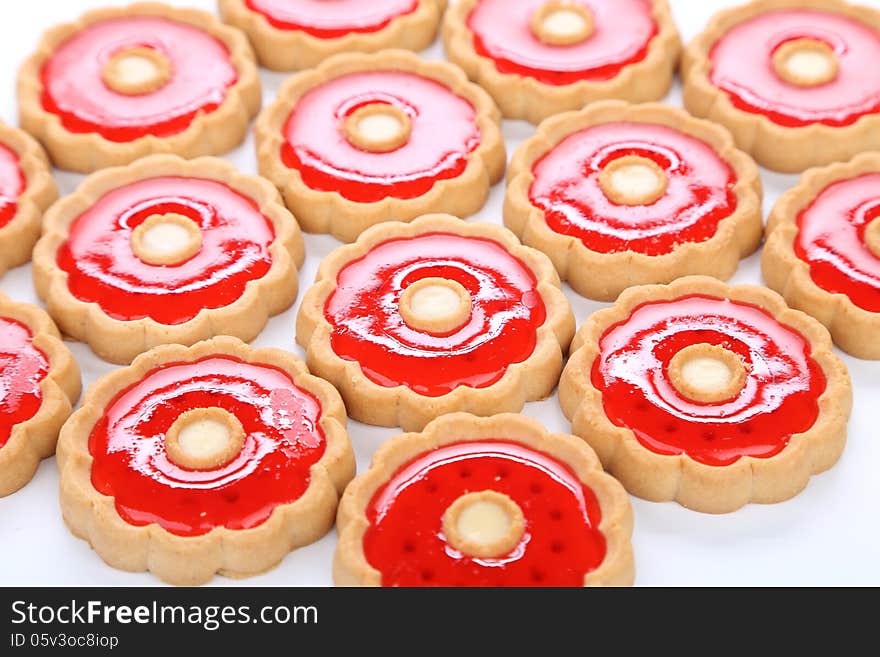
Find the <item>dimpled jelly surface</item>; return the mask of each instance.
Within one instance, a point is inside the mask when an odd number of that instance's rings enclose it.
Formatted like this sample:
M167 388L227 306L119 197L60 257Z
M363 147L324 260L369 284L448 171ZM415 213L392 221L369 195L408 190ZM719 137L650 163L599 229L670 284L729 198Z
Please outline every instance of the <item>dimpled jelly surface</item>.
M366 510L370 525L364 537L364 549L368 562L381 573L383 586L583 586L585 575L597 568L606 556L605 538L598 528L602 517L596 495L578 479L568 466L547 455L520 444L501 440L482 440L451 444L423 454L402 467L373 497ZM477 559L460 553L447 542L442 532L442 517L447 508L463 494L485 490L497 491L510 497L523 511L527 530L518 544L510 553L497 558Z

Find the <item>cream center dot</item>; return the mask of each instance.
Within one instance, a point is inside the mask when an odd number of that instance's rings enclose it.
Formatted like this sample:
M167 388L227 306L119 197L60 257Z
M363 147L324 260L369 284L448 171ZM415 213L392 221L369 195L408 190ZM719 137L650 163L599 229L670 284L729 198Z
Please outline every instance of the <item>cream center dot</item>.
M351 144L357 148L368 152L385 153L398 149L409 141L412 129L412 120L404 111L393 105L385 103L372 103L356 109L345 121L343 128L346 137Z
M655 162L646 158L638 156L625 156L613 160L606 165L600 174L599 183L602 190L609 199L616 204L633 206L652 204L665 194L668 183L666 172Z
M181 413L165 434L165 447L169 460L184 468L199 470L215 469L231 461L241 450L244 444L245 432L239 420L226 410L215 407L195 409Z
M160 70L153 60L141 55L129 54L118 58L115 63L115 70L117 75L132 84L142 84L150 82L156 79L160 74Z
M579 3L562 0L552 0L539 7L531 17L531 29L537 39L551 46L571 46L584 42L592 35L594 27L592 15L588 9Z
M543 22L544 29L558 36L570 38L583 33L587 27L587 23L582 14L570 9L557 9L550 12L544 17Z
M717 392L725 389L730 385L733 375L729 368L723 361L709 357L700 357L692 359L682 366L682 376L685 382L690 386L712 392Z
M459 328L469 320L472 308L472 298L466 289L457 281L441 278L426 278L413 283L405 289L400 298L399 310L404 321L410 328L436 334L448 333Z
M357 130L368 139L372 141L379 142L398 139L405 128L398 117L390 113L377 112L360 118L357 125Z
M168 255L183 249L190 243L190 232L180 224L168 222L159 222L149 228L144 232L142 240L143 246L151 251L159 254Z
M143 47L136 47L123 50L114 55L109 59L104 67L102 76L105 83L109 88L119 93L129 95L140 95L153 92L164 86L171 79L171 63L165 55L155 49Z
M213 458L229 449L231 437L229 428L226 423L211 419L194 421L184 426L177 437L181 449L186 455L195 459Z
M868 249L872 252L875 257L880 258L880 218L875 218L867 227L865 233L865 239Z
M508 534L512 526L512 520L504 507L494 501L477 501L465 507L458 516L457 529L461 536L466 540L483 545L491 545Z
M498 558L510 553L522 539L526 527L522 509L508 496L502 493L490 490L480 492L468 493L458 498L445 512L442 521L444 535L451 546L466 555L478 558Z
M451 287L444 285L431 284L422 287L413 294L410 303L413 312L420 317L429 320L434 320L448 316L456 312L460 303L460 297L457 291Z
M839 70L839 60L833 49L827 44L818 40L805 38L791 41L785 43L777 49L773 56L773 66L778 76L784 81L797 86L808 87L820 86L829 83L837 77Z
M728 349L715 345L701 343L686 347L677 353L669 362L669 377L674 387L684 398L701 403L713 404L733 399L741 392L747 381L747 369L741 357Z
M144 263L156 266L167 266L179 264L189 259L202 249L202 233L200 227L192 220L185 216L173 213L158 215L152 215L134 229L131 236L131 248L135 255Z

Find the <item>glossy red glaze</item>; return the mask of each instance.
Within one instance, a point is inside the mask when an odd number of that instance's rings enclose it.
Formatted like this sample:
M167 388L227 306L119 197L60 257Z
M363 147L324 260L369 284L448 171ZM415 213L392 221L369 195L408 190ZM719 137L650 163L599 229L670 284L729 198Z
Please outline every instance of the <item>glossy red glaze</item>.
M579 44L564 47L548 45L536 37L531 29L532 17L548 0L481 0L467 19L467 24L473 35L474 48L478 54L492 60L499 72L530 77L549 85L569 85L583 80L602 81L616 77L626 66L643 60L657 31L650 4L644 0L574 0L574 4L584 5L593 16L594 31L591 37Z
M880 112L880 85L873 67L880 58L880 33L857 21L842 15L824 11L791 9L769 12L735 26L717 42L710 55L712 67L710 78L712 83L727 93L734 106L746 112L762 114L775 123L788 127L797 127L818 123L834 126L850 125L863 116ZM835 80L821 86L803 87L785 82L775 71L772 58L777 49L786 43L800 38L810 38L826 43L835 53L839 62L839 74Z
M0 228L6 225L16 214L18 207L18 200L26 185L25 177L19 166L19 157L12 149L0 144Z
M798 218L799 231L794 246L796 255L810 266L811 277L817 285L828 292L845 294L854 304L870 312L880 312L880 259L867 247L866 230L869 224L880 216L880 173L871 173L835 183L823 190Z
M388 197L407 199L416 198L430 191L438 181L460 176L467 167L469 156L481 144L474 106L438 82L410 73L399 71L375 71L349 74L329 81L309 91L298 101L283 130L285 141L281 151L285 166L298 170L307 186L316 190L337 192L349 200L366 203L380 201ZM412 124L411 138L397 150L383 153L369 152L358 148L348 141L343 130L345 120L360 107L376 103L392 104L410 117Z
M510 365L526 360L535 350L538 329L546 320L546 311L533 273L501 245L488 239L438 233L387 241L373 248L368 254L344 267L337 276L337 288L325 304L325 317L332 327L331 344L333 350L340 358L357 362L370 380L384 387L407 386L419 394L432 397L441 396L463 386L484 389L500 380ZM418 280L431 277L445 278L459 282L472 296L472 312L469 321L451 334L437 335L413 329L404 322L398 310L398 304L403 291Z
M534 181L529 192L531 203L544 211L546 224L555 232L576 237L590 250L600 253L617 253L629 250L653 256L667 254L684 242L703 242L715 236L719 223L736 211L737 200L733 190L737 180L733 170L711 147L693 137L663 125L621 122L594 126L573 134L563 140L533 166ZM635 154L651 160L667 173L668 185L666 193L651 205L632 206L615 204L604 194L599 181L604 167L615 159Z
M606 539L599 530L601 511L595 493L581 482L567 465L546 454L517 443L497 440L454 443L423 454L401 468L373 497L366 510L370 525L364 537L364 550L368 562L381 573L383 586L584 586L584 576L600 566L606 555ZM485 490L497 491L509 496L523 511L526 530L519 544L508 554L498 558L478 559L464 555L449 544L442 532L442 518L447 508L464 494Z
M0 317L0 448L6 445L15 426L34 417L40 409L43 399L41 384L48 374L49 364L47 357L33 343L33 336L29 328L22 323L10 318Z
M156 523L173 534L184 536L202 535L217 527L239 530L256 527L266 521L276 507L298 500L310 484L310 468L323 456L327 441L318 423L321 417L321 403L310 393L298 387L286 373L272 366L245 362L226 356L214 356L192 363L174 363L158 367L115 397L108 405L89 436L89 450L93 457L91 480L97 492L114 497L117 511L125 522L139 526ZM246 435L243 450L229 462L213 470L188 470L169 460L164 443L165 433L182 412L203 407L221 407L240 420Z
M264 276L273 264L269 249L275 237L273 227L254 202L221 183L210 180L178 177L158 177L129 184L108 193L72 222L68 239L58 248L57 265L68 274L67 284L71 293L81 301L98 303L109 316L123 321L150 318L162 324L175 325L193 319L201 310L229 306L244 294L247 284ZM131 235L135 228L153 214L177 213L192 219L202 229L202 249L189 260L175 266L153 266L142 261L132 252Z
M320 38L339 38L351 33L366 33L379 31L387 26L394 19L414 12L418 7L418 0L335 0L331 3L324 0L245 0L250 9L263 15L270 24L278 29L302 31Z
M66 130L76 133L95 133L112 142L127 142L150 135L168 137L185 131L199 115L212 112L224 102L229 88L237 82L238 75L225 44L195 26L156 17L134 16L101 21L85 28L60 45L42 68L43 105L47 112L57 115ZM114 54L136 47L152 48L168 58L172 68L172 76L168 83L154 92L141 95L125 95L112 90L103 81L103 68Z
M728 466L744 456L768 458L782 452L794 435L812 428L818 416L818 399L826 389L826 377L812 356L809 342L795 330L780 323L765 311L753 305L696 295L668 301L649 302L635 309L628 319L609 328L600 340L600 353L593 365L592 384L601 391L605 414L614 424L632 430L642 446L662 455L686 454L694 460L712 466ZM719 404L701 404L682 397L668 377L668 366L673 356L686 346L703 343L721 346L741 356L748 370L747 384L736 398Z

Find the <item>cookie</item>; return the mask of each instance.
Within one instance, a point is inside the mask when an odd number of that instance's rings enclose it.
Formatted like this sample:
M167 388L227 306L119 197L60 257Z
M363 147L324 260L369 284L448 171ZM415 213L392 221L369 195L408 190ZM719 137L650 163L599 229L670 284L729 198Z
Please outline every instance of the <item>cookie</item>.
M749 503L776 503L797 495L814 475L833 467L844 448L853 392L845 364L833 353L829 332L808 315L789 308L775 292L756 286L729 287L710 277L687 277L666 286L640 286L624 292L614 306L590 316L572 343L572 354L560 381L559 399L566 416L572 421L573 432L593 446L606 469L634 495L653 501L675 501L691 509L711 513L727 513Z
M548 254L559 273L579 293L595 300L612 301L626 288L640 284L665 283L686 275L701 274L727 279L734 274L741 259L757 250L763 235L761 180L755 163L737 148L724 128L692 117L680 109L658 104L631 105L612 100L549 119L540 126L536 135L522 144L511 160L504 210L504 223L528 245Z
M57 167L82 172L126 164L152 153L170 153L189 158L225 153L244 141L250 120L259 110L262 100L261 86L252 50L244 35L205 12L153 3L142 3L123 7L98 9L85 14L76 21L49 29L20 70L18 84L20 124L43 144Z
M880 79L866 73L880 57L880 11L835 0L811 0L805 3L788 0L760 0L717 13L706 29L685 50L682 67L685 106L694 114L723 124L732 132L740 148L750 153L762 165L777 171L791 173L841 160L847 160L861 151L880 149Z
M859 358L880 360L880 264L880 154L862 154L850 162L807 171L797 186L787 192L779 199L770 216L768 227L769 237L762 256L764 276L769 286L784 296L790 305L813 316L828 328L839 347Z
M33 273L36 289L64 333L89 344L100 357L115 363L128 363L139 354L155 346L168 343L191 344L223 333L250 341L263 329L269 317L288 309L297 297L297 269L304 260L304 247L299 228L270 183L258 177L241 174L228 162L210 157L187 161L174 156L156 155L124 167L105 170L88 177L75 193L59 201L46 213L44 234L35 249Z
M506 118L527 120L536 123L561 112L576 110L598 100L619 99L634 102L655 101L665 96L671 85L681 46L667 0L462 0L449 8L444 22L443 35L447 56L492 95Z
M346 418L343 404L333 387L309 374L304 364L290 354L276 349L253 349L231 337L208 340L190 348L174 345L161 346L139 357L132 365L103 377L88 390L81 408L65 424L59 442L60 497L63 518L74 535L88 541L102 559L112 567L132 572L148 570L170 584L195 585L209 581L216 572L235 577L255 575L273 567L290 551L319 539L331 529L339 496L354 474L354 458L345 428Z
M307 361L312 371L334 384L343 396L351 418L371 424L420 430L431 420L448 412L465 411L480 415L520 411L525 402L546 398L554 390L562 368L563 356L574 332L574 318L549 260L539 252L522 246L507 229L484 223L465 224L455 217L432 214L409 224L389 223L369 229L354 244L336 249L322 263L313 286L306 292L297 317L297 342L307 350Z
M417 51L425 49L434 41L445 6L445 0L345 0L328 3L321 0L218 0L220 14L226 22L239 28L247 34L262 65L275 71L291 71L315 67L330 56L346 52L374 52L388 48L399 48Z
M0 498L16 492L32 479L42 459L54 454L59 432L80 395L81 381L79 367L61 340L57 329L47 314L33 305L15 302L0 293L0 388L2 395L0 406Z
M339 540L334 561L334 581L343 586L624 586L633 584L634 566L631 542L632 512L628 496L618 482L604 473L593 451L572 436L552 434L532 420L513 414L482 418L458 412L431 422L422 433L401 435L391 439L375 454L370 468L349 486L339 507L338 521Z
M407 51L384 51L370 55L338 55L316 68L293 77L282 86L277 100L261 114L256 131L260 172L277 185L306 232L327 233L349 243L370 226L387 221L409 221L428 212L445 212L463 217L476 213L486 202L490 187L502 177L507 159L497 109L489 97L450 63L423 61Z
M0 277L9 269L25 264L30 260L33 248L41 232L43 212L58 198L58 191L42 148L27 134L0 122Z

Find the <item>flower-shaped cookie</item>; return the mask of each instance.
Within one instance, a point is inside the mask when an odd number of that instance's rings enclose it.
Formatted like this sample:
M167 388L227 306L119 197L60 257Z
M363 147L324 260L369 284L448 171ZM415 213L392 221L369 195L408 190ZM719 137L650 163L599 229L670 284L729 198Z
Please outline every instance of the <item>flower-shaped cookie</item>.
M434 41L445 5L446 0L337 0L329 3L323 0L219 0L219 10L225 21L241 29L248 35L262 65L273 70L288 71L315 67L330 56L345 52L373 52L387 48L401 48L416 51L424 50Z
M152 153L171 153L186 157L220 154L232 149L245 138L249 122L262 105L261 86L252 51L245 36L208 13L153 3L140 3L125 7L103 8L85 14L73 23L56 26L45 33L34 54L25 61L19 73L18 90L21 126L43 143L55 165L82 173L125 164Z
M43 212L58 198L58 191L42 148L27 134L0 122L0 277L8 270L30 261L33 247L40 235Z
M608 302L633 285L669 282L687 274L705 274L727 279L736 271L740 259L757 250L763 234L761 208L762 188L756 164L736 148L729 133L721 127L689 116L681 110L659 104L629 105L615 100L591 105L587 109L554 117L541 124L536 135L519 148L511 161L504 213L505 223L527 244L549 255L559 273L579 294Z
M339 496L354 474L354 457L345 428L345 410L339 395L329 384L309 374L303 362L278 349L253 349L234 338L221 337L188 348L168 344L142 355L130 366L103 377L88 390L82 406L64 426L59 440L58 464L61 475L61 507L65 521L75 535L88 541L109 566L129 571L150 571L171 584L192 585L208 581L217 572L237 577L256 574L273 567L291 550L315 541L331 529Z
M458 412L432 421L422 433L393 437L375 455L370 469L348 487L340 505L338 517L339 542L334 562L334 578L337 585L386 586L631 586L635 575L631 543L632 512L626 492L613 478L605 474L592 450L572 436L549 433L536 422L513 414L481 418Z
M660 100L670 88L681 46L667 0L462 0L448 9L444 25L443 36L448 57L494 97L505 117L538 123L556 113L579 109L596 100L619 99L635 102Z
M768 240L763 255L764 276L770 287L782 294L790 305L815 317L829 329L836 343L843 349L859 358L880 359L880 201L880 154L862 154L850 162L808 171L799 184L781 197L771 213L768 226Z
M687 507L710 513L728 513L748 503L774 503L793 497L806 486L811 476L832 467L844 448L853 392L845 365L833 354L830 336L820 324L803 313L789 308L775 292L756 286L729 287L710 277L687 277L666 286L640 286L624 292L613 307L594 314L579 331L559 387L560 402L576 433L595 449L607 471L635 495L654 501L674 500Z
M102 171L87 178L76 192L55 204L45 215L45 231L34 252L34 280L39 295L46 301L51 315L66 334L88 343L101 358L125 364L147 349L166 343L190 344L222 333L250 341L263 329L269 317L287 309L297 297L297 269L305 257L300 230L272 185L258 177L241 174L229 164L213 157L187 161L174 156L160 155L145 158L129 166Z
M486 93L468 81L460 70L445 62L427 62L406 51L383 51L372 55L352 54L335 56L316 68L293 77L280 90L278 99L263 112L256 126L260 172L275 183L307 232L329 233L348 243L370 226L387 221L409 221L428 212L447 212L463 218L476 212L485 204L491 186L503 176L506 158L497 109Z
M29 482L43 459L54 454L59 431L71 412L72 406L79 397L81 384L79 367L61 340L58 331L47 314L35 306L14 302L0 293L0 497L10 495Z
M812 0L803 3L790 0L757 0L746 5L722 11L713 18L706 30L685 49L682 68L685 106L694 114L728 126L740 147L753 155L760 164L777 171L794 172L848 158L864 150L880 149L880 78L871 73L880 56L880 11L835 0Z
M525 402L545 398L555 388L562 367L563 355L574 332L574 317L551 264L541 253L521 245L508 230L485 223L467 224L447 215L429 215L410 224L388 223L369 230L354 244L337 249L322 262L314 286L305 294L297 320L297 340L307 351L310 369L335 385L344 398L351 417L367 423L418 431L441 414L462 410L480 415L521 410Z

